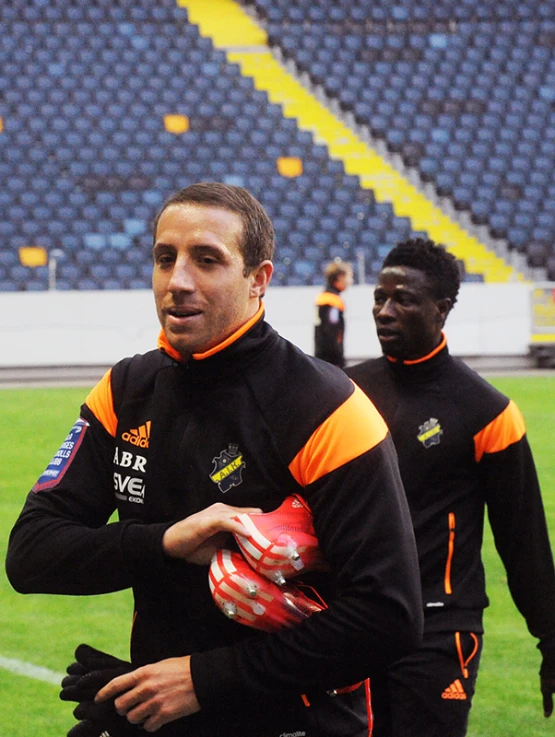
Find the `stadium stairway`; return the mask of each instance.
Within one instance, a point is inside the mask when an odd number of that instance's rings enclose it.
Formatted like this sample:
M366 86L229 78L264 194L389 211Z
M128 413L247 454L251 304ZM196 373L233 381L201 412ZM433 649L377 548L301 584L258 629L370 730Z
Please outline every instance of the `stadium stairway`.
M409 218L415 230L425 230L435 241L445 244L450 251L465 264L466 274L483 274L485 282L523 281L524 276L442 211L387 161L383 158L321 102L277 60L269 47L266 32L233 0L217 0L207 3L202 0L176 0L179 6L187 9L190 22L198 26L201 35L211 38L215 47L225 52L229 61L238 64L243 75L253 78L256 88L267 93L270 101L282 105L284 116L297 120L299 129L311 132L316 143L326 144L331 157L343 161L346 173L358 176L362 188L372 190L377 202L390 202L396 216Z

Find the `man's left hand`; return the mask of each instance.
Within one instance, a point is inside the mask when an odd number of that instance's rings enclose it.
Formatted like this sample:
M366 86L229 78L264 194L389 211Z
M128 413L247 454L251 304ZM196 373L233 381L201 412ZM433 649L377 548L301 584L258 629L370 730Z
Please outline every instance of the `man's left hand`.
M540 685L543 702L543 711L546 718L551 716L553 709L553 695L555 692L555 678L540 677Z
M129 673L116 677L100 690L94 700L98 703L115 698L115 707L118 714L125 716L131 724L141 725L146 732L154 732L167 723L200 711L200 705L197 700L191 676L189 656L171 658L141 667Z
M162 542L163 550L168 557L179 558L198 565L210 565L213 554L219 549L225 547L230 534L239 534L245 537L250 535L242 524L235 518L242 513L261 513L262 509L236 507L217 502L204 509L185 518L175 523L165 531Z

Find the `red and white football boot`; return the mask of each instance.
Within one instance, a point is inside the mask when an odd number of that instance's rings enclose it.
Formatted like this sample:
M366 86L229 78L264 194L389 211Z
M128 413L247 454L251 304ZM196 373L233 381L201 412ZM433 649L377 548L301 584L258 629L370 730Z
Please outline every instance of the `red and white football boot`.
M209 571L209 585L215 603L226 616L235 621L253 628L269 632L292 626L315 613L326 609L325 604L314 601L307 596L296 586L290 584L280 587L254 571L238 552L222 549L214 554Z
M242 513L235 518L243 524L249 534L248 538L235 533L236 540L243 555L254 570L280 586L284 585L288 579L307 571L325 568L319 548L313 525L311 510L305 500L296 493L285 499L277 509L269 513L251 514Z

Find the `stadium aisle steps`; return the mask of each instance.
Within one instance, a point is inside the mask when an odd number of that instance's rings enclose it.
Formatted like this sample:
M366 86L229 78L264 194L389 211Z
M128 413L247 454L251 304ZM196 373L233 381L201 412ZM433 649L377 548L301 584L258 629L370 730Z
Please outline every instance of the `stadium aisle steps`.
M202 35L211 37L215 46L225 51L230 62L238 64L243 75L251 77L257 89L267 92L270 101L281 105L285 116L297 120L299 129L312 132L316 143L327 145L330 156L343 161L347 173L359 176L362 188L374 190L377 202L390 202L397 216L410 218L415 230L424 230L435 240L444 244L459 258L465 262L466 271L483 273L485 282L500 282L524 279L515 270L446 215L306 90L275 58L268 48L266 34L234 0L217 0L207 3L203 0L177 0L178 5L187 9L190 21L198 26ZM255 49L262 46L269 50Z
M230 0L188 0L177 0L177 6L187 9L189 21L199 27L201 35L210 37L217 48L223 49L233 47L267 46L267 33L249 17L240 6Z

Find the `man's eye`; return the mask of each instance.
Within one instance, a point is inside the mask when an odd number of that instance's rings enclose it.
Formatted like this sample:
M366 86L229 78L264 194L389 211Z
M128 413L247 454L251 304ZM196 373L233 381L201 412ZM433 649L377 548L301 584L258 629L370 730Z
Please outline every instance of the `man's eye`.
M168 265L173 263L174 259L172 256L168 255L162 255L164 254L160 255L155 258L155 262L157 265L164 266Z
M218 263L219 262L217 258L213 256L207 255L203 255L205 256L199 256L198 261L200 264L205 265L214 265Z

